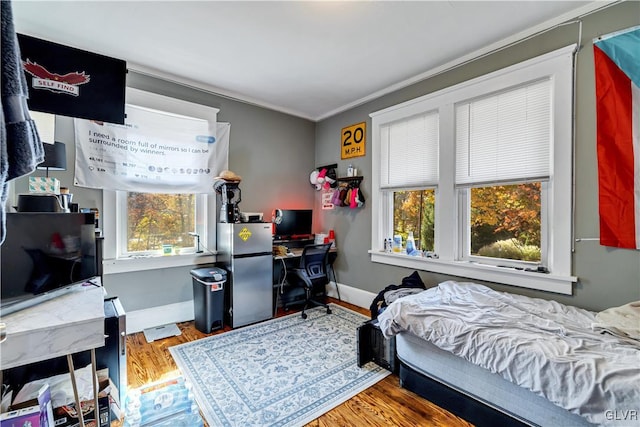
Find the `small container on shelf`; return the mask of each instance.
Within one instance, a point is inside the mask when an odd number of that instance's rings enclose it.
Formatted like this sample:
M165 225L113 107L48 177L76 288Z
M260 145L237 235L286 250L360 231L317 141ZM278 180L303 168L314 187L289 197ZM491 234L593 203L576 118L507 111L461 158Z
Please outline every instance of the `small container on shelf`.
M410 255L415 256L421 254L416 250L415 241L414 237L413 232L409 232L406 243L406 251L407 255Z
M393 237L392 247L392 251L396 253L398 253L402 252L403 248L402 243L402 239L401 235L397 234Z

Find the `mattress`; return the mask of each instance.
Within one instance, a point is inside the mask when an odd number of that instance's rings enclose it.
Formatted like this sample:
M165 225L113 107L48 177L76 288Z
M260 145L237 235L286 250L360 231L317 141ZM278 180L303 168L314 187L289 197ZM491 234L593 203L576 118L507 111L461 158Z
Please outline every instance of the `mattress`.
M506 380L502 377L452 354L408 332L404 332L396 335L396 346L397 358L408 367L447 386L527 424L545 426L588 426L592 425L583 417L573 414L524 388L516 385Z

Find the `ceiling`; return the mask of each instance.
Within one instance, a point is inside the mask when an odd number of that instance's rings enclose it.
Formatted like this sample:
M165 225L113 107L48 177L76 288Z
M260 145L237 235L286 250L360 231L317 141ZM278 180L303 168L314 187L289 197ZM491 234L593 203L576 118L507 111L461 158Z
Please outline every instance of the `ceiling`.
M316 1L136 1L36 1L12 0L16 32L125 60L130 69L186 84L314 121L320 120L426 77L429 73L531 34L601 6L609 2L571 1Z

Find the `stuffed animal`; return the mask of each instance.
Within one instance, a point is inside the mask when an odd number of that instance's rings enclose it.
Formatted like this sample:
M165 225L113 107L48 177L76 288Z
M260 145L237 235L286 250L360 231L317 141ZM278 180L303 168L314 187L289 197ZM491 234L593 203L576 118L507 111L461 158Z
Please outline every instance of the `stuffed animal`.
M317 191L321 190L322 186L322 184L318 182L319 171L315 170L311 172L309 179L311 184Z
M322 168L320 171L316 170L312 171L309 178L311 185L318 191L323 189L327 190L331 188L335 188L337 185L337 178L336 174L335 169L331 168L331 169Z

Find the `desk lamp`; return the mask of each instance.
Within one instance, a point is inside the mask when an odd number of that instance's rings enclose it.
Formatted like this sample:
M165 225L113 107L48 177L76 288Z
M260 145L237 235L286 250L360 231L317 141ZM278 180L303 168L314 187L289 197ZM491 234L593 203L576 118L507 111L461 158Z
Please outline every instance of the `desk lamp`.
M55 144L43 143L45 155L44 161L37 166L37 169L42 170L46 170L46 177L49 178L48 174L49 170L66 170L66 148L64 143L58 142L53 143Z
M200 238L199 234L198 234L194 232L189 232L188 234L192 236L196 237L197 241L197 249L195 253L203 253L203 250L200 249Z

